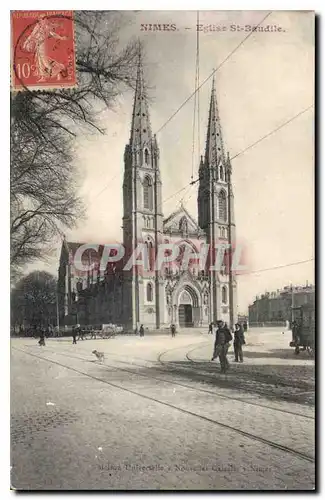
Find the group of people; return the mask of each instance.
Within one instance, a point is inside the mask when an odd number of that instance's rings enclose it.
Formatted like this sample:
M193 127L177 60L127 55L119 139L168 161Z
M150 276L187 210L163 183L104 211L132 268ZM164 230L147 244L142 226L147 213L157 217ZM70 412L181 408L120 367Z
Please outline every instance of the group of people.
M234 335L234 339L227 324L222 321L217 321L215 326L212 322L209 327L209 333L213 334L214 326L215 328L215 338L214 349L212 359L213 360L218 357L220 362L221 370L224 374L229 367L229 363L227 356L231 341L233 340L234 351L235 357L235 362L243 362L243 350L242 346L246 343L245 341L244 330L242 326L238 323L236 323L233 333Z
M171 336L174 337L175 337L176 333L176 326L173 322L170 326ZM139 335L140 337L144 337L144 328L143 324L141 324L139 330Z

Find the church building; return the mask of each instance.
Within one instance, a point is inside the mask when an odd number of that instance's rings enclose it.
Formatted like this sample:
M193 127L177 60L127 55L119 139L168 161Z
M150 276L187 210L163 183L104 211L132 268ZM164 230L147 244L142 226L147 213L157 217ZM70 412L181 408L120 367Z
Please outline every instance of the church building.
M103 244L84 253L83 257L92 265L92 270L81 274L75 266L75 254L83 244L63 240L59 266L58 287L60 326L75 324L97 326L107 323L123 325L126 330L132 331L141 324L151 329L170 327L171 322L180 327L206 327L209 323L220 319L226 321L231 327L237 320L237 278L231 270L231 251L226 251L224 260L218 269L212 267L211 249L221 244L234 249L236 238L234 211L234 200L231 181L231 163L223 142L221 125L218 110L214 78L212 84L205 150L200 162L199 169L197 207L199 216L194 219L183 205L168 216L164 218L162 200L162 173L160 169L160 153L157 138L152 132L142 66L139 62L132 117L130 138L125 148L124 158L123 205L123 242L126 257L120 263L110 264L103 270L98 267L105 248ZM168 262L159 269L154 265L159 245L177 245L180 250L176 262ZM149 265L146 270L133 266L125 270L124 265L140 241L147 251ZM209 245L210 251L204 270L199 268L197 259L190 259L188 266L182 266L182 257L188 251L194 252L204 243Z

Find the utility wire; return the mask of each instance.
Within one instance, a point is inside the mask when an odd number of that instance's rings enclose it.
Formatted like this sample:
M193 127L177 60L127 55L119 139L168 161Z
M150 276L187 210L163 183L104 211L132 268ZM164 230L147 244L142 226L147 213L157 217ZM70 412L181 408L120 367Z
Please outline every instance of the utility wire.
M259 143L263 140L284 127L300 116L308 110L312 108L314 106L312 105L297 114L293 117L288 120L287 120L282 124L266 134L261 138L256 141L238 153L231 158L229 159L232 160L239 157L239 156ZM184 190L188 187L188 183L185 186L171 195L162 202L163 203L168 200L175 196ZM192 181L189 183L191 186L197 183L200 179L198 177L197 179Z
M258 270L245 272L239 274L238 276L244 276L252 274L256 274L258 273L270 271L284 268L298 265L313 261L316 260L313 258L301 261L299 261L283 265Z
M230 160L232 160L236 158L248 150L252 148L261 142L265 139L284 127L303 114L313 107L313 105L310 105L310 106L301 111L294 116L287 120L283 123L271 131L266 134L256 141L241 151L230 158ZM199 178L191 182L191 184L193 184L197 183L200 179Z
M210 79L229 59L245 42L255 31L251 31L230 53L220 64L217 68L212 71L212 72L195 90L181 105L168 119L156 132L155 135L157 135L178 113L191 99L194 95L195 97L197 93ZM262 24L272 13L272 11L265 16L263 18L256 26L256 28ZM101 194L104 189L99 193ZM198 31L197 33L197 39L198 37ZM105 188L106 190L109 184ZM199 122L198 125L199 128ZM199 116L199 111L198 114ZM97 196L99 195L94 195Z
M230 53L219 65L216 69L214 69L210 75L203 81L201 85L198 86L197 90L192 93L181 105L168 119L156 132L156 135L170 122L187 103L210 79L225 63L244 43L251 35L255 33L255 31L251 31ZM256 26L256 28L262 24L272 13L271 10Z
M310 106L301 111L297 114L270 132L265 135L261 138L232 157L232 158L229 159L232 160L236 158L240 155L247 151L249 149L253 147L266 138L270 136L291 122L298 117L306 112L314 106L310 104Z

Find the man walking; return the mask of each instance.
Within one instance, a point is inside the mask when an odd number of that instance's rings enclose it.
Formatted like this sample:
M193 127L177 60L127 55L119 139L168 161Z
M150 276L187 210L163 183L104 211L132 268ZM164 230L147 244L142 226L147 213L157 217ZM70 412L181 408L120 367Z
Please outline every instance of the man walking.
M171 326L171 333L172 337L175 337L176 333L176 327L174 323L172 323Z
M219 358L221 369L221 373L225 373L229 367L229 363L227 358L227 354L232 337L230 330L226 327L223 321L217 322L218 327L216 333L214 348L214 351L212 359L213 361L216 357L220 357Z
M77 327L73 327L72 330L73 344L77 344L76 338L77 334Z
M243 352L242 347L245 343L244 332L240 324L236 323L235 325L234 340L234 344L235 362L238 362L238 357L241 364L243 361Z
M144 337L144 328L143 324L141 324L139 332L140 332L140 337Z

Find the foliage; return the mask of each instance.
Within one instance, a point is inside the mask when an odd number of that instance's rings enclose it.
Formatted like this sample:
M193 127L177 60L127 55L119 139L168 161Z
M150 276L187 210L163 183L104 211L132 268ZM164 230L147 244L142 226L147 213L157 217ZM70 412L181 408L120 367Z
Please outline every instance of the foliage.
M55 235L62 232L64 228L72 228L83 215L82 203L77 194L78 178L74 158L75 137L88 130L105 133L98 123L99 107L112 107L116 98L129 86L134 86L135 68L140 44L133 42L127 43L123 49L119 45L119 27L122 20L113 12L91 11L75 12L76 48L76 62L78 86L72 89L61 89L54 91L23 91L12 95L11 100L11 261L12 280L16 280L26 263L39 259L46 254Z

